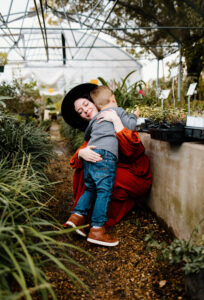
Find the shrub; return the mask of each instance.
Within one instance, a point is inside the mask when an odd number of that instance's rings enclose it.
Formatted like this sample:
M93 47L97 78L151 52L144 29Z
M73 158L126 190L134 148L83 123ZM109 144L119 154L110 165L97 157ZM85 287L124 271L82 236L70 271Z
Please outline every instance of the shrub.
M9 97L11 97L6 100L6 106L8 111L14 113L23 114L27 116L33 116L34 114L34 109L38 107L38 105L36 99L39 99L40 96L36 81L32 82L26 83L19 79L14 79L11 84L4 81L0 84L0 95Z
M52 144L47 133L46 133L40 128L36 127L36 125L30 122L28 123L24 120L20 120L15 117L5 113L0 113L0 159L7 157L11 158L11 162L13 157L17 160L21 161L24 155L27 160L27 155L30 154L30 162L33 168L41 170L47 165L49 161L54 155L52 151Z

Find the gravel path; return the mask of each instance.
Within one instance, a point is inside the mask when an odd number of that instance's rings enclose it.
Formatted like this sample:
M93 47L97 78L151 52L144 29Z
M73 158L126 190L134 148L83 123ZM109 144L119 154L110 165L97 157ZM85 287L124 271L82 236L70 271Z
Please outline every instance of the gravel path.
M120 299L136 299L149 300L160 299L164 300L168 299L177 300L186 299L184 291L184 282L182 269L157 260L157 251L148 249L148 239L150 238L158 241L170 243L172 239L170 235L150 210L138 207L135 207L134 211L113 228L110 229L110 233L116 234L120 242L117 247L109 248L94 245L89 243L84 239L73 234L71 240L73 244L86 250L92 256L89 256L81 252L75 251L72 254L74 259L88 269L87 271L75 266L70 265L69 268L77 274L89 288L90 294L85 290L75 286L63 273L56 270L49 270L47 274L55 288L58 299L62 300L75 299L79 300L87 298L92 299L109 299L113 300ZM54 198L50 203L50 208L57 219L63 224L66 220L70 213L73 201L72 188L72 180L73 172L69 166L69 159L71 155L71 151L67 141L61 138L59 132L59 127L57 123L53 123L51 130L52 139L55 144L55 150L59 157L50 164L49 175L53 181L61 181L55 185ZM69 236L63 239L71 241Z

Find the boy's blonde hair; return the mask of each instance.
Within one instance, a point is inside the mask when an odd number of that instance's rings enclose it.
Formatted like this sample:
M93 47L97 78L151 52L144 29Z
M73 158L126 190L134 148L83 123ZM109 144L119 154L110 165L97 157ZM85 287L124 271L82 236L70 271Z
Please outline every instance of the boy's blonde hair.
M103 85L102 86L98 86L91 91L90 94L90 95L93 100L95 105L100 109L105 105L109 103L111 101L111 97L113 94L112 90L108 87Z

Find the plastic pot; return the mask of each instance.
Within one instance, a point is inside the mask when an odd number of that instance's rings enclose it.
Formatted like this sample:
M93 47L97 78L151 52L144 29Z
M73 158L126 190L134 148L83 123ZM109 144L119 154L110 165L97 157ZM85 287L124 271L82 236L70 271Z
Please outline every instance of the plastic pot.
M194 300L203 300L204 298L204 268L197 273L194 273L186 275L185 276L185 287L186 295L187 299Z

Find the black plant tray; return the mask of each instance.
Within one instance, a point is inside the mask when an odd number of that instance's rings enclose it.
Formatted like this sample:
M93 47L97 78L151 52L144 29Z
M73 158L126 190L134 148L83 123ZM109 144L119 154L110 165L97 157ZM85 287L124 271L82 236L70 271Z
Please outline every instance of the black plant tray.
M149 131L150 128L153 124L151 120L147 119L144 121L146 122L140 125L140 130L139 131L147 133L150 133L150 129Z
M150 129L145 126L143 125L145 124L140 124L142 125L136 126L136 130L139 132L151 133L149 131L149 130Z
M204 140L204 128L197 127L193 127L187 126L185 128L185 137L190 138L202 140Z
M163 128L157 127L159 128L153 128L153 127L148 130L150 130L151 138L153 139L165 141L172 143L180 143L184 142L185 138L184 130L184 126L177 126L168 128Z

